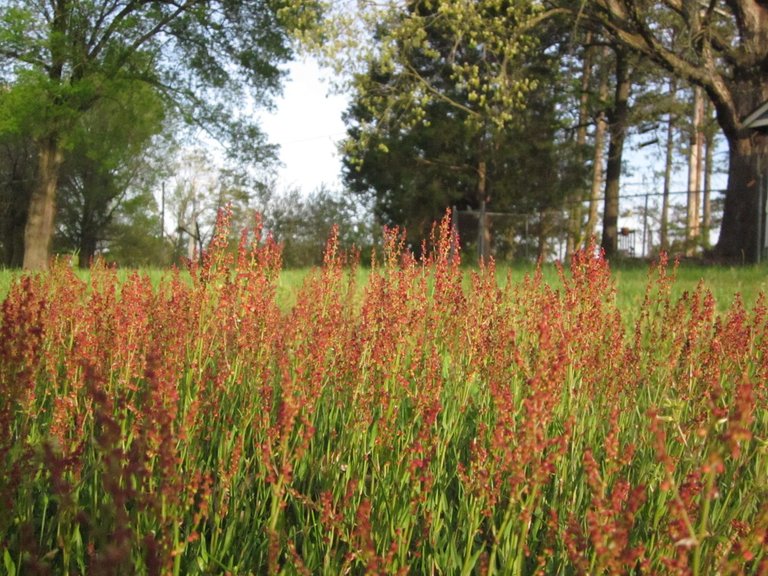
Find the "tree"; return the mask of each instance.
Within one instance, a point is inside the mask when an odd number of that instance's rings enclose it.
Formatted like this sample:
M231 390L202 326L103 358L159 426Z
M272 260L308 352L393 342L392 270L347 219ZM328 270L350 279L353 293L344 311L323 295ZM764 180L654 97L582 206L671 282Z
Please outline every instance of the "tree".
M263 216L266 229L281 246L283 262L286 267L302 267L322 265L325 247L333 226L337 227L337 239L340 248L347 250L355 249L360 252L362 257L370 257L373 241L372 223L365 207L348 196L321 187L308 195L303 195L296 189L272 196Z
M729 146L729 179L719 240L715 250L721 258L754 261L758 259L759 231L758 217L760 168L768 165L768 137L764 134L755 134L744 127L743 120L754 109L768 99L768 3L764 0L728 0L703 2L696 0L664 0L651 3L641 0L584 0L574 9L598 22L622 45L650 59L677 77L702 87L714 106L718 123L723 132ZM571 2L555 2L561 8Z
M385 223L405 225L412 243L425 236L432 222L453 205L480 212L479 245L488 245L483 213L490 201L494 210L538 211L562 198L562 182L574 172L563 162L565 145L571 139L563 137L558 110L564 108L560 92L554 88L559 71L556 62L561 36L548 29L534 38L531 31L547 17L536 2L461 2L445 0L438 2L413 2L376 19L375 42L364 60L369 66L354 77L355 99L347 115L349 128L345 159L347 183L358 193L375 195L376 216Z
M422 120L411 125L383 121L387 111L374 107L374 103L384 104L376 95L400 90L403 82L397 73L385 73L375 61L366 75L357 78L354 99L344 118L348 126L348 137L344 144L345 182L359 196L373 201L375 215L381 224L403 227L407 232L409 241L416 246L429 234L431 224L443 215L448 206L478 207L478 166L482 159L487 162L488 157L483 144L484 134L479 127L468 122L467 111L460 108L468 99L455 88L445 61L422 57L410 64L431 87L447 97L426 102L421 110Z
M170 250L161 233L161 223L155 198L148 189L137 188L132 195L121 202L104 231L106 248L101 256L108 262L132 268L143 267L160 267L168 265L170 261Z
M244 102L261 105L279 86L280 72L277 65L291 56L288 33L311 24L317 16L316 1L261 0L179 0L94 2L90 0L53 0L49 2L29 2L25 0L1 0L0 5L0 63L5 81L22 84L35 96L23 112L35 120L34 138L37 148L37 184L32 191L25 231L24 265L28 268L44 268L47 264L60 176L73 125L109 93L113 82L142 82L152 85L191 119L216 133L235 134L235 142L245 146L263 142L256 127L239 112Z
M55 243L57 249L78 252L80 267L87 267L95 254L99 244L107 240L109 227L124 202L136 196L143 196L157 174L157 170L151 165L151 153L146 150L157 142L157 136L164 127L165 109L155 90L147 84L113 83L114 92L103 98L79 118L71 131L69 147L61 169Z
M629 100L632 83L631 78L631 63L629 55L622 47L615 49L615 81L613 102L608 115L608 122L609 144L605 175L605 186L602 239L601 246L608 258L615 255L618 250L618 228L620 183L624 145L629 125Z
M34 173L32 169L34 157L34 148L31 139L20 134L5 134L0 140L0 265L11 267L20 267L23 261L23 236L28 204L34 180Z
M594 237L598 219L598 206L600 194L604 183L603 159L605 152L605 138L608 127L608 122L606 110L608 106L610 76L607 65L610 47L601 45L600 55L597 59L599 64L597 95L598 107L594 115L594 120L592 174L588 205L588 215L583 236L578 244L583 244L584 240L589 241Z
M231 211L231 229L233 244L237 245L238 236L243 229L251 226L254 208L263 209L265 196L268 192L263 184L240 167L224 166L215 163L206 150L198 149L184 151L177 159L173 168L173 177L168 183L166 205L172 225L172 260L177 263L185 258L191 260L202 255L214 233L218 213L227 206Z

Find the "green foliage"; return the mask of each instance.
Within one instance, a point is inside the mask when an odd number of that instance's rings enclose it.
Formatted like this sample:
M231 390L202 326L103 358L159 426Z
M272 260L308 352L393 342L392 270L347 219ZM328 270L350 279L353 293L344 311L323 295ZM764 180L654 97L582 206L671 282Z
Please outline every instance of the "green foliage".
M30 196L35 180L35 148L30 138L21 133L6 133L0 136L0 262L4 266L20 267L23 259L23 236Z
M147 204L146 208L154 207L154 200L148 191L157 180L158 171L152 164L152 155L145 150L157 141L156 136L164 127L164 106L157 92L147 85L127 82L114 82L110 87L114 91L81 116L71 133L69 149L62 167L54 250L60 252L78 252L81 266L86 267L99 249L108 249L115 253L112 243L126 237L126 232L136 238L141 232L128 232L128 213L140 217L135 206L138 199ZM110 227L117 216L121 220L122 235L110 238ZM150 253L146 262L163 263L163 258L154 261ZM146 223L137 221L137 229L146 228ZM160 231L158 222L152 231ZM133 202L133 207L124 206L129 201Z
M364 5L355 15L354 22L345 21L343 15L336 15L335 42L326 43L326 52L350 69L366 74L369 63L376 62L382 73L398 77L397 90L365 93L365 104L371 110L378 111L378 122L409 128L423 121L426 104L441 100L468 114L468 120L480 127L494 126L501 127L514 118L515 111L524 107L526 94L534 84L517 66L538 47L534 27L549 15L539 2L517 2L440 0L436 2L379 5L375 4ZM439 85L433 83L434 77L422 73L425 59L443 63L444 79L466 94L466 100L456 100Z
M51 161L41 162L36 185L30 198L29 224L26 230L25 265L46 267L53 224L57 190L62 181L62 158L77 147L74 163L87 159L95 163L84 171L97 176L80 196L105 190L108 198L125 191L125 186L110 183L116 164L124 165L126 157L135 157L148 138L145 120L160 111L178 110L187 121L230 143L228 152L252 163L264 157L264 138L251 116L240 112L246 106L266 105L278 88L282 74L279 66L292 56L292 33L313 26L320 5L313 0L296 2L244 1L139 2L124 0L108 3L79 0L59 3L55 7L18 0L0 2L0 62L3 85L13 87L0 106L0 135L29 126L28 134ZM92 228L103 229L110 200L96 199L98 216L83 212L77 235L89 237L82 248L91 253L97 233ZM102 141L82 131L101 114ZM110 130L110 123L123 121L128 142ZM139 110L148 115L136 122L131 121ZM157 130L159 117L147 121ZM118 152L119 158L109 156L106 150Z
M108 262L122 267L133 268L161 268L169 265L171 260L170 247L162 235L159 215L154 197L148 192L133 195L130 199L122 202L119 209L105 231L105 249L101 256Z
M369 221L362 207L352 199L324 188L320 188L306 197L296 190L274 197L269 200L264 216L264 224L280 245L284 265L289 268L313 266L322 264L325 244L330 233L335 227L340 247L346 250L357 250L364 261L370 257L373 240L372 222Z
M472 36L455 36L455 30L425 25L423 46L401 53L402 67L389 67L384 56L372 60L366 73L356 76L354 99L345 117L349 134L344 144L345 180L355 193L373 199L376 217L383 224L400 226L408 230L408 240L415 245L429 233L430 225L450 207L479 210L484 202L491 211L531 214L560 205L565 195L584 186L585 169L569 131L569 110L571 93L564 89L568 81L559 63L569 40L562 24L554 21L539 30L535 52L521 49L514 61L515 76L525 80L526 108L503 120L477 115L477 97L469 85L457 82L457 62L464 69L482 66L501 56L489 52L488 46L473 44ZM409 113L404 109L393 112L391 98L406 97L414 74L430 87L433 96L425 102L406 104L419 109L420 121L411 123L391 120Z

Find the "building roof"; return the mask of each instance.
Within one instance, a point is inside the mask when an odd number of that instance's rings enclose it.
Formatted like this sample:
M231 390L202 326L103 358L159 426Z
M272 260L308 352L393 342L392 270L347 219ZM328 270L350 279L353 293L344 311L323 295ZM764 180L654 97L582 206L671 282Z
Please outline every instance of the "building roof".
M755 129L760 128L768 128L768 100L751 113L744 119L744 127Z

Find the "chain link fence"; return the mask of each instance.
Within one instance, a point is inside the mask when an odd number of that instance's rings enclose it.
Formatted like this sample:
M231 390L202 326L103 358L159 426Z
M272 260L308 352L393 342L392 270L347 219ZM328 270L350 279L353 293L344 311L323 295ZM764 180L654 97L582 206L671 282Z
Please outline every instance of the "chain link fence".
M541 210L534 213L521 213L454 209L455 223L465 257L471 260L479 259L483 252L500 262L507 261L563 260L567 253L569 225L573 204L567 204L561 208ZM664 193L656 191L647 191L640 193L624 194L619 198L618 245L619 255L628 258L650 258L658 254L662 248L672 254L684 254L689 248L686 231L688 191L670 192L667 196L667 218L664 226ZM700 195L698 217L699 232L693 250L699 253L716 244L723 210L725 190L714 190ZM581 244L585 243L586 223L589 206L585 201L581 206L579 231ZM599 243L602 234L602 216L603 198L598 200L598 221L594 233Z

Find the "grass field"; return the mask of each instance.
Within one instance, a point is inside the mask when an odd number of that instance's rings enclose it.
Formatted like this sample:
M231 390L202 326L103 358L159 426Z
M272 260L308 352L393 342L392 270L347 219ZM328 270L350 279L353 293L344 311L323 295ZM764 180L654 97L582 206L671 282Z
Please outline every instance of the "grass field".
M452 258L452 240L447 220L433 239L431 253L419 262L403 251L400 238L388 235L377 268L349 273L331 240L322 270L281 272L276 246L256 242L233 255L220 236L201 269L162 279L94 267L86 284L66 265L22 279L5 296L0 329L0 554L6 574L621 574L767 574L768 562L768 302L755 296L763 286L763 270L680 269L676 282L669 267L610 271L605 260L580 252L568 270L463 270ZM701 273L718 296L696 283ZM746 307L731 294L743 291Z
M719 311L725 311L738 293L747 305L755 302L758 293L768 291L768 265L738 266L712 266L686 262L678 268L671 294L676 298L687 292L693 292L701 281L713 294ZM622 313L631 317L642 301L652 265L639 262L629 264L625 262L611 269L611 274L617 289L617 304ZM283 269L277 283L277 300L282 310L288 310L294 306L298 292L311 269ZM536 268L532 263L508 266L499 266L496 275L501 286L510 279L514 284L535 273ZM0 269L0 302L4 299L14 279L23 274L20 270ZM542 273L546 282L555 287L560 287L560 280L556 266L552 263L542 266ZM155 287L168 272L156 269L138 270L138 272L149 277ZM362 266L357 269L357 285L365 286L370 273L370 267ZM118 279L124 280L133 271L122 269L118 271ZM76 270L77 277L87 281L89 275L88 271ZM463 268L466 286L473 268Z

